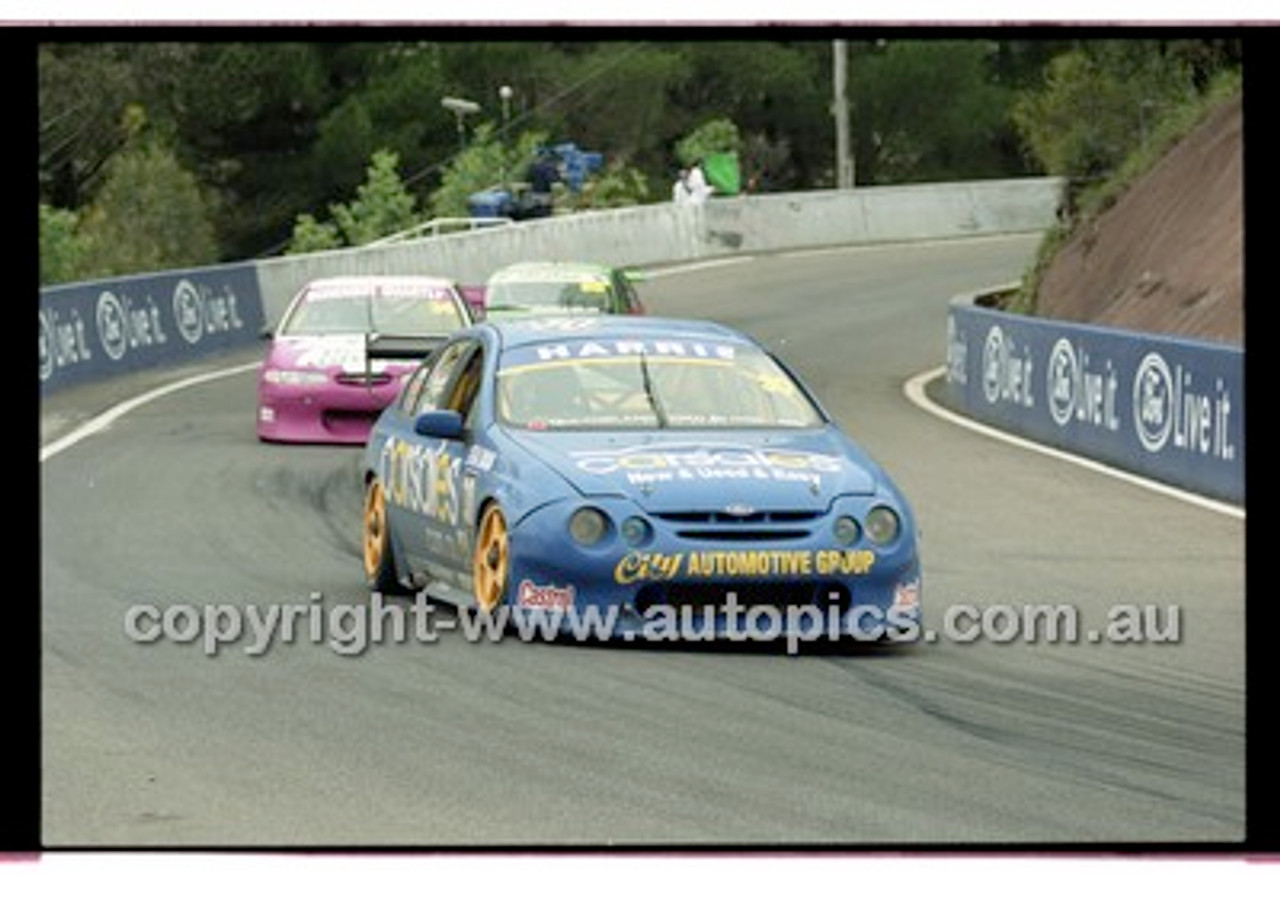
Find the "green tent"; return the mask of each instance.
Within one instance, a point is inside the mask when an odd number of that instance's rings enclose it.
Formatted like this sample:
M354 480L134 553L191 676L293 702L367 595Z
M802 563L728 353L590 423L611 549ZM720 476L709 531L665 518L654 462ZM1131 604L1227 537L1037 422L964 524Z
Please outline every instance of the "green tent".
M717 195L737 195L741 189L741 178L738 158L735 152L707 154L703 159L702 166L708 184L714 188Z

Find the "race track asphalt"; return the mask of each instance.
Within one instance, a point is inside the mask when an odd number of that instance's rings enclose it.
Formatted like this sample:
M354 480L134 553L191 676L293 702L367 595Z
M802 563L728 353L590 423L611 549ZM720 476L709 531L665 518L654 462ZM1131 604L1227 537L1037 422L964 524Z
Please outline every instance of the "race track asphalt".
M239 372L160 397L41 463L41 839L48 848L119 847L899 847L1241 842L1245 832L1245 522L970 432L926 413L904 398L903 383L945 360L945 309L952 295L1020 278L1034 255L1036 236L1006 236L921 244L787 253L704 266L659 268L641 290L651 313L714 318L752 332L798 369L842 424L889 470L912 500L922 529L926 623L935 640L879 652L817 645L797 653L737 644L603 647L521 641L473 642L447 631L434 642L386 642L353 656L304 633L254 656L235 643L210 656L199 644L131 642L123 622L133 606L367 604L361 576L358 448L263 446L254 437L254 373ZM1078 642L1004 636L1012 616L1039 606L1071 606L1081 620ZM1120 605L1151 611L1175 641L1087 641L1082 631L1103 628ZM88 415L107 389L84 390L46 401L41 419L64 430ZM970 627L983 611L996 611L988 638L950 637L946 625Z

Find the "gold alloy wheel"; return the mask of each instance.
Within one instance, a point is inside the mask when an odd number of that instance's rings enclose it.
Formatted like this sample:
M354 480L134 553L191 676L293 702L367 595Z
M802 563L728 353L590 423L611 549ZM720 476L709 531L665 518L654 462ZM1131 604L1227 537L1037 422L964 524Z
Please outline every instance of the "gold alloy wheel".
M366 494L363 522L363 561L366 577L372 586L381 583L386 569L389 542L387 532L386 501L380 481L375 478L370 482Z
M505 518L495 503L486 508L482 516L476 538L472 566L476 601L480 608L486 612L494 609L502 600L506 590L509 562L509 539Z

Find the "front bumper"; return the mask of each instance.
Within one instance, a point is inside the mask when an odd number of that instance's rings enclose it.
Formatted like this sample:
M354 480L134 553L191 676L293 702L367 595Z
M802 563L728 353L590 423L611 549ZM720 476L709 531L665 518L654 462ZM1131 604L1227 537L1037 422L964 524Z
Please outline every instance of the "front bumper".
M396 379L385 384L366 387L343 385L335 382L318 386L274 385L260 381L258 393L257 430L259 438L265 441L288 442L363 444L368 438L374 423L382 411L396 399L401 382Z
M832 525L838 516L863 516L872 503L886 503L884 498L844 497L799 528L792 522L786 529L716 528L714 538L702 538L684 524L645 514L629 500L614 498L560 502L540 509L512 526L509 604L519 612L556 616L562 632L584 631L605 638L679 637L686 632L696 639L772 638L784 635L912 642L919 637L921 620L921 571L913 522L903 513L904 530L894 542L878 547L864 536L849 546L835 542ZM568 520L584 504L604 511L611 525L598 543L584 547L569 536ZM624 539L620 523L641 515L650 529L643 542L632 544Z

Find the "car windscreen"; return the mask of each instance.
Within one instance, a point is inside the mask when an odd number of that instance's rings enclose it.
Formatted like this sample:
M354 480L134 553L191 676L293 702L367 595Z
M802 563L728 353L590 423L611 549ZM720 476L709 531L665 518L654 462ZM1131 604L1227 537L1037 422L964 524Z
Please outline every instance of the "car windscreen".
M497 378L497 415L500 422L517 428L542 430L697 429L738 428L806 429L823 424L823 417L792 378L768 354L748 345L650 341L581 341L522 348L505 356Z
M486 310L491 314L511 311L572 312L578 313L607 312L610 307L611 290L607 281L590 278L561 281L502 281L492 284L488 289L486 297Z
M468 325L452 291L442 287L423 290L392 290L356 293L310 293L295 308L280 330L284 335L368 332L405 336L446 334Z

